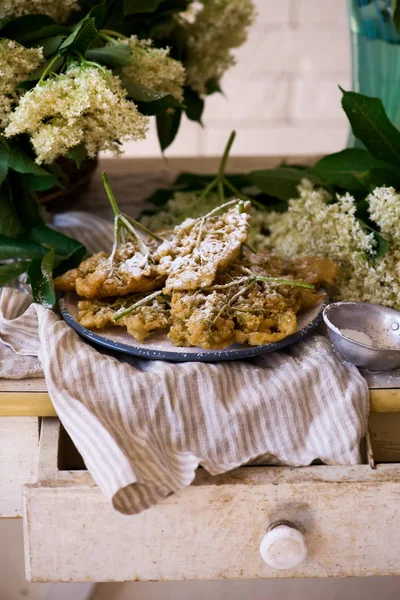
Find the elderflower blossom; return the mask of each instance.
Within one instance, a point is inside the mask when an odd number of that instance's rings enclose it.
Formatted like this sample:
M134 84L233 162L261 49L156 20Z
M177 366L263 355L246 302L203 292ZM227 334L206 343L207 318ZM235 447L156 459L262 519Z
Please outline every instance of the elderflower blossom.
M340 270L333 292L333 298L377 303L400 309L400 237L398 232L399 214L397 204L399 197L393 188L378 188L368 198L371 217L385 233L393 232L388 251L381 257L373 257L376 252L376 244L373 234L366 232L356 217L356 202L349 194L337 198L337 202L331 204L332 197L324 190L315 190L310 182L304 180L299 187L300 197L289 201L289 210L284 214L271 213L265 217L270 229L269 246L273 251L286 256L304 256L309 255L326 256L334 260L339 264Z
M28 49L11 40L4 39L0 41L0 129L6 127L13 106L18 100L20 92L16 90L17 85L26 79L28 75L32 72L39 66L43 59L42 48Z
M247 30L254 20L256 13L252 0L201 0L201 6L195 17L185 19L183 23L187 36L187 60L186 64L188 84L200 94L205 94L207 82L211 80L219 80L225 71L236 63L231 50L240 46L247 40Z
M376 189L368 196L367 200L369 204L369 210L372 220L378 224L383 235L388 236L400 244L400 195L393 187L382 187Z
M0 0L0 17L18 17L30 14L45 14L51 17L59 23L64 23L67 19L71 11L79 9L79 0Z
M146 136L149 119L141 114L134 103L126 99L126 91L119 78L113 75L111 71L83 64L71 67L65 74L51 77L40 83L22 97L18 106L11 115L9 124L5 131L6 138L26 132L31 135L31 141L37 155L36 163L51 163L60 156L65 155L69 148L83 144L89 157L95 157L100 150L110 150L116 155L120 154L120 144L125 141L142 139Z
M185 77L185 70L181 62L174 59L169 56L170 48L154 48L151 40L140 39L134 35L128 40L123 40L124 43L128 43L131 50L131 64L122 70L124 75L135 83L154 90L171 94L177 101L183 101L183 88Z

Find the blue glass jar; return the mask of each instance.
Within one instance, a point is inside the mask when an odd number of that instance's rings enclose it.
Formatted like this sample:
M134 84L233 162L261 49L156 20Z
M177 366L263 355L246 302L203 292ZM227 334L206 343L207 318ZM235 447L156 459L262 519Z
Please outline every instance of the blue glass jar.
M400 129L400 37L393 22L391 12L391 0L348 0L348 11L351 36L352 58L352 82L353 90L366 95L381 98L390 119ZM350 134L349 145L360 145Z

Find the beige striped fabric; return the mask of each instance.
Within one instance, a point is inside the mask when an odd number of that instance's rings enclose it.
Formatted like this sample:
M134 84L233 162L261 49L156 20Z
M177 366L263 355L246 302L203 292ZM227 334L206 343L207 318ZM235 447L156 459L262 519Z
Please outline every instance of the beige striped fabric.
M360 462L360 442L366 431L369 406L368 386L356 368L342 362L324 337L315 335L284 350L248 360L214 364L161 362L126 357L119 360L96 350L85 342L53 312L30 302L30 297L21 291L5 288L0 297L0 377L10 377L10 363L14 365L13 374L21 377L43 372L52 401L62 422L81 454L95 481L117 510L126 514L135 514L159 502L168 495L189 485L193 480L196 468L201 464L211 475L223 473L252 460L270 464L307 465L318 458L327 464L351 465ZM68 213L57 218L57 227L80 238L93 251L104 247L105 240L112 241L112 231L108 223L83 214Z

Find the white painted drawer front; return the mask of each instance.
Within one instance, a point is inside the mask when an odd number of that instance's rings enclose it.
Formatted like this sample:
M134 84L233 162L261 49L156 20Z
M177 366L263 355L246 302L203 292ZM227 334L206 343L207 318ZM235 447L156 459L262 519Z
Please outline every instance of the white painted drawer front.
M351 576L400 574L400 557L396 549L400 547L400 469L394 465L381 466L375 471L366 466L344 468L319 466L297 469L270 467L252 467L239 469L227 475L213 478L200 470L194 485L140 515L128 517L118 514L110 507L86 472L51 472L51 455L57 455L48 438L44 446L52 450L43 460L39 483L26 486L24 491L27 574L30 581L107 581L231 579L247 578ZM304 535L308 552L304 562L295 569L281 570L270 568L261 557L259 549L270 523L284 519L293 522Z
M34 417L0 417L0 518L12 518L22 516L22 488L23 484L35 481L38 458L38 419Z

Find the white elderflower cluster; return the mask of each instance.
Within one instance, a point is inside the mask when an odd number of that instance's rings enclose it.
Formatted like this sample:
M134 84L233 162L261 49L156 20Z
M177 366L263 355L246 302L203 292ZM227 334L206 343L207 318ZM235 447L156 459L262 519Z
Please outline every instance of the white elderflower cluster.
M27 49L14 41L4 39L0 41L0 128L3 129L7 125L13 104L17 102L20 92L16 91L17 85L26 79L28 75L36 69L43 60L42 48Z
M329 251L339 258L343 253L346 257L350 251L357 257L374 251L375 244L373 234L366 232L355 217L356 207L354 199L348 194L338 198L336 203L328 203L333 199L329 193L321 189L315 190L309 181L304 180L299 187L299 198L289 201L289 210L282 214L271 213L271 230L270 243L275 247L279 247L284 256L298 256L306 253L320 255Z
M112 71L82 64L73 66L64 74L50 77L37 85L23 96L10 118L9 124L5 131L6 138L23 133L28 133L37 155L36 163L51 163L60 156L65 155L69 149L77 145L84 145L89 157L95 157L99 151L110 150L117 156L120 152L120 144L125 141L142 139L146 136L149 120L139 112L135 104L126 99L126 91L120 79L113 75Z
M372 220L378 224L382 233L383 234L400 243L400 195L393 187L383 187L375 189L368 197L367 200L369 204L369 210Z
M51 17L59 23L64 23L67 19L71 11L79 9L79 0L0 0L0 17L19 17L28 14L45 14Z
M400 309L400 237L398 233L399 214L397 204L399 197L393 188L378 188L368 197L371 218L381 227L386 236L390 242L389 249L382 257L374 257L377 247L373 234L364 229L355 215L356 205L354 200L348 193L331 204L332 198L326 191L315 190L310 182L304 181L299 187L300 197L289 201L289 210L284 214L272 213L265 218L271 231L267 242L273 251L286 256L300 256L313 255L329 257L339 263L340 271L333 292L334 298L377 303Z
M185 77L185 70L181 62L174 59L169 56L170 48L165 48L161 49L153 47L151 40L140 39L134 35L129 40L123 41L129 44L132 60L130 65L123 69L124 75L136 83L143 86L157 91L170 93L177 101L183 101L183 88Z
M256 13L252 0L201 0L201 6L195 17L187 18L184 24L187 35L187 46L188 54L186 66L188 84L200 94L205 94L207 81L215 79L219 80L225 71L236 62L231 50L242 45L246 41L249 26L253 23Z

